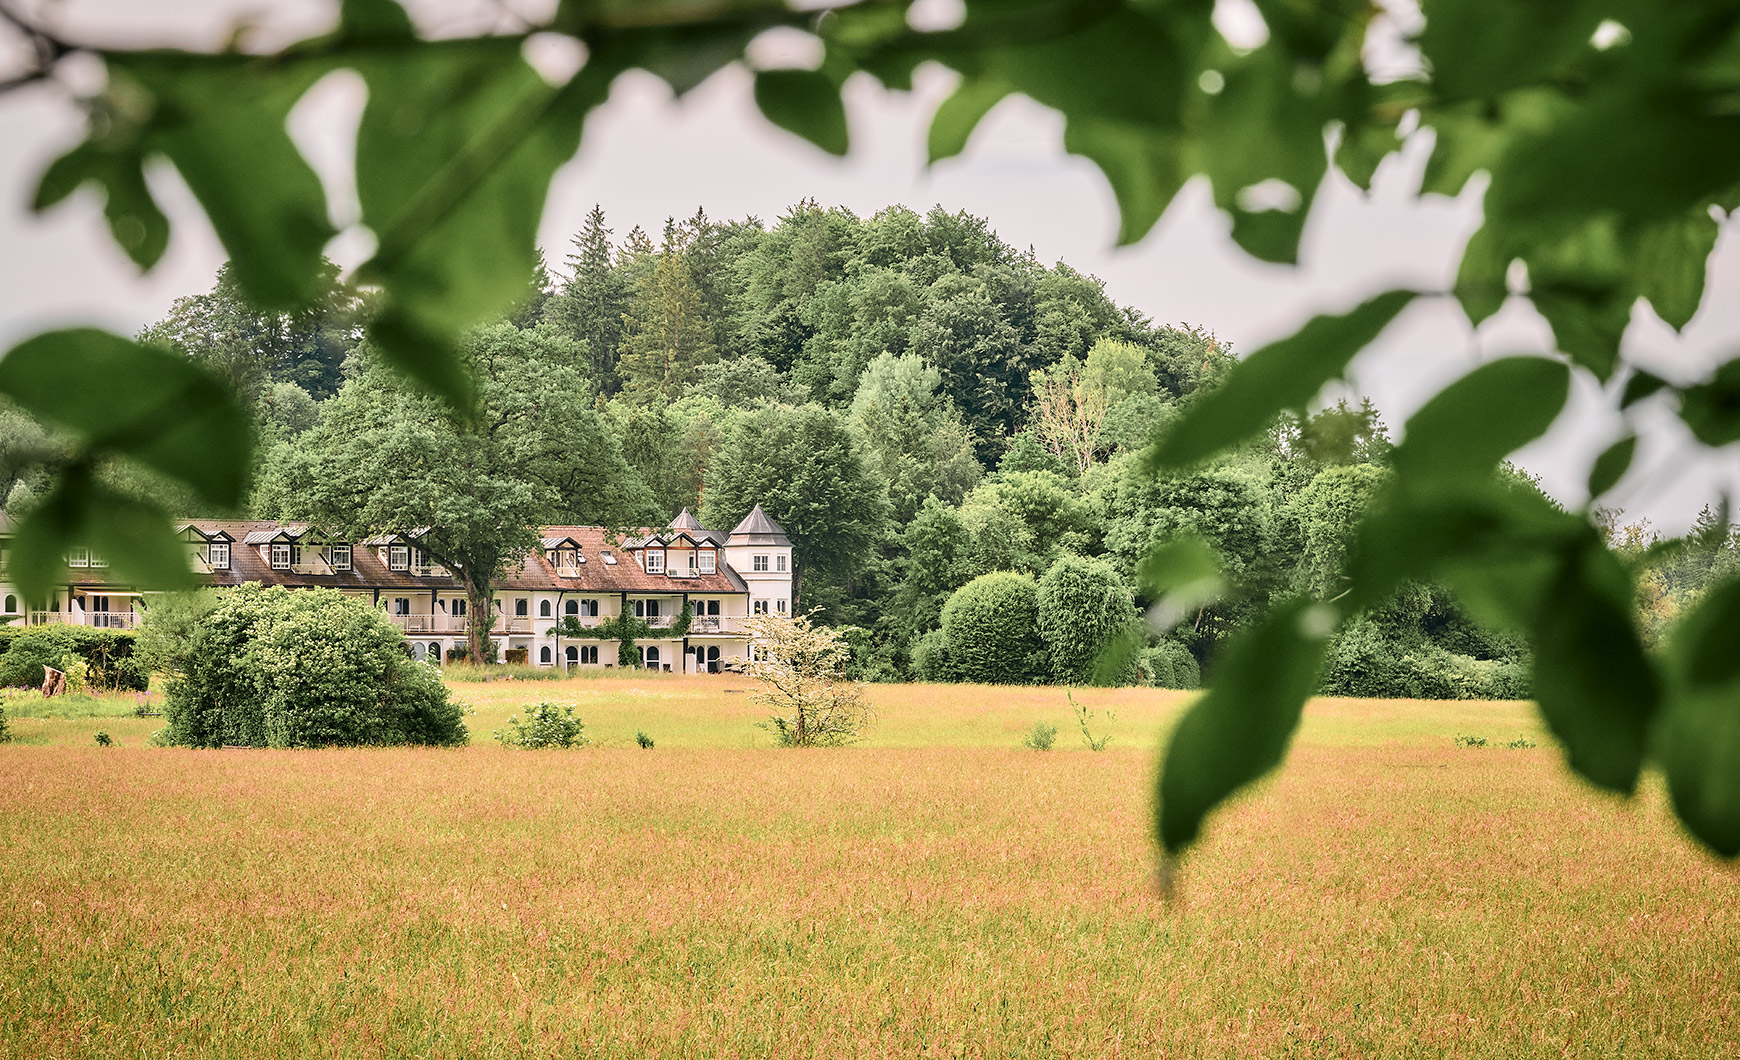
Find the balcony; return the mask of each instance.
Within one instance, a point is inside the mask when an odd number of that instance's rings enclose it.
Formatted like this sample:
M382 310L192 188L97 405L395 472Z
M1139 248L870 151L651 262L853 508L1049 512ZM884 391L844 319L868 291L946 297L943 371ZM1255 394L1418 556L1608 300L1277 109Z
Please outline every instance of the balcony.
M447 568L438 565L422 564L414 564L409 567L409 573L416 577L449 577L450 573Z
M387 617L406 634L457 634L464 633L466 629L466 621L464 617L455 618L442 614L394 614Z
M76 625L99 628L129 630L137 628L143 616L142 612L128 611L32 611L25 614L25 624L30 626L59 624Z
M691 619L689 634L697 635L740 634L744 632L745 619L740 616L696 616Z
M497 616L495 623L492 628L493 632L513 634L529 634L532 630L532 619L527 616Z
M119 612L98 612L87 612L85 616L88 625L99 628L118 629L133 629L137 627L142 616L140 613L131 611Z

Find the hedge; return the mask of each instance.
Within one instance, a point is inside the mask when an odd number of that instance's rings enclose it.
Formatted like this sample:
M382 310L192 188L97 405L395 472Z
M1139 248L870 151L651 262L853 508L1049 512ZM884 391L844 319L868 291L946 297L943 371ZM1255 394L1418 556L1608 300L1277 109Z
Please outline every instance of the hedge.
M93 687L116 690L143 691L147 689L149 674L135 657L136 637L132 632L71 625L54 624L26 627L0 626L0 687L39 687L44 679L44 665L63 669L63 662L71 655L81 659L88 665L88 679Z

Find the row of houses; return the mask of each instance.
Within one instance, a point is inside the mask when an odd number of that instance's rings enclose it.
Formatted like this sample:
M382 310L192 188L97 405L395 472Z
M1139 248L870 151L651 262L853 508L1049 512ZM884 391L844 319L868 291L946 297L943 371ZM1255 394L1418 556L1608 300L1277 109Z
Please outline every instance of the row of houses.
M731 669L749 656L748 617L759 612L788 613L792 606L793 547L783 529L757 505L729 534L704 528L686 508L665 527L621 537L597 526L549 526L541 530L540 547L494 586L491 614L472 615L461 583L420 549L416 530L357 541L340 540L304 523L190 519L178 527L194 571L217 590L252 582L293 588L328 587L367 601L401 629L414 656L439 662L462 652L470 622L485 620L503 658L549 667L608 667L618 664L615 641L552 634L567 617L588 631L621 614L633 614L651 627L652 635L637 641L640 666L691 673ZM101 557L79 549L67 556L65 579L48 598L27 607L18 591L5 581L3 557L11 527L0 518L0 617L27 624L63 623L113 629L133 629L152 605L153 594L115 582Z

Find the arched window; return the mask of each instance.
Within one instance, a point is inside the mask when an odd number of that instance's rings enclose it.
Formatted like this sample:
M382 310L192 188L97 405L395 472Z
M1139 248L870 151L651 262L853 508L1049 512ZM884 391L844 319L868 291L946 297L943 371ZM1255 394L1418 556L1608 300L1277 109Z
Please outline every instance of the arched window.
M656 646L649 646L646 650L645 655L646 667L654 669L659 668L660 662L660 649Z
M539 662L546 665L552 663L552 649L548 646L544 646L540 648L539 658Z
M420 661L425 660L425 650L424 645L420 642L414 642L412 646L413 653L413 657Z
M13 614L17 613L17 600L15 595L8 594L5 598L5 606L4 613L9 614Z
M565 615L578 617L579 613L579 602L576 600L568 600L565 604Z
M433 663L439 664L442 660L442 650L439 642L430 642L428 645L428 654L429 660Z
M526 617L528 614L528 601L524 598L519 598L515 600L515 617Z
M565 650L566 660L571 665L577 664L579 659L578 647L570 645Z
M540 618L550 618L552 614L551 604L549 600L544 600L540 602Z

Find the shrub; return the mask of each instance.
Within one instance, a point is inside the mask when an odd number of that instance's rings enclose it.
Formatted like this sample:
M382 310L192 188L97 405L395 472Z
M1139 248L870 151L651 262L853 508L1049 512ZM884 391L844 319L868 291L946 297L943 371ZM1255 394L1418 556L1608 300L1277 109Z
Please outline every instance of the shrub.
M1526 749L1538 746L1534 741L1524 736L1519 736L1514 739L1505 743L1504 746L1510 749Z
M960 680L999 684L1028 684L1040 681L1048 669L1045 646L1039 632L1037 590L1030 575L996 571L977 578L958 589L944 605L941 621L952 669Z
M944 683L960 680L948 647L947 637L941 629L927 632L915 641L911 650L911 669L915 678L922 681Z
M636 742L639 747L643 749L653 749L655 745L653 738L643 731L636 731L635 738Z
M0 705L0 743L10 742L11 738L8 721L4 707Z
M1037 625L1048 657L1050 678L1058 683L1076 685L1132 683L1138 669L1138 660L1126 650L1119 659L1115 647L1138 628L1139 619L1132 595L1115 569L1105 562L1067 555L1058 558L1038 581L1036 589Z
M105 731L98 730L94 735L95 743L100 747L109 747L113 745L113 738Z
M752 693L754 699L777 712L758 726L773 732L781 747L841 746L855 741L872 714L859 685L848 677L849 647L834 630L812 624L811 614L793 615L761 614L752 616L745 626L755 646L745 671L762 685Z
M1460 747L1467 748L1486 747L1488 742L1486 738L1482 736L1468 735L1458 735L1453 738L1453 742Z
M80 660L87 668L86 678L91 687L108 690L144 691L148 684L148 671L140 666L135 656L137 638L132 632L65 625L45 625L20 628L0 627L0 687L38 687L43 683L45 665L65 670L61 663L71 657Z
M504 747L532 750L543 749L565 749L588 746L584 723L575 716L573 705L559 705L547 700L525 707L526 722L521 722L517 716L510 716L507 730L495 730L491 735Z
M1195 689L1201 686L1200 668L1196 658L1182 642L1168 636L1143 651L1139 657L1142 678L1149 686L1172 689Z
M170 684L165 704L167 742L196 747L229 745L293 747L416 744L458 745L468 740L460 706L451 699L436 670L407 657L399 631L369 605L331 589L290 590L249 584L227 592L212 610L189 627L183 676Z
M1038 720L1029 731L1023 737L1022 746L1029 749L1039 751L1049 751L1053 747L1058 731L1057 726Z

